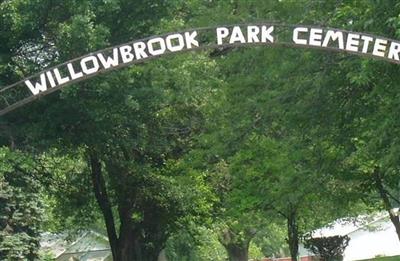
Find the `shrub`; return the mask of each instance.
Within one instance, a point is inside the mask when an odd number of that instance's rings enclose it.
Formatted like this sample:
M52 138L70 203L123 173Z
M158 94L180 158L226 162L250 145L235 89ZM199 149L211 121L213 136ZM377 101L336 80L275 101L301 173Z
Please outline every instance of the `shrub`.
M304 246L316 255L320 257L325 261L339 261L343 260L343 254L345 249L348 245L350 238L347 236L334 236L330 237L313 238L311 237L305 240Z

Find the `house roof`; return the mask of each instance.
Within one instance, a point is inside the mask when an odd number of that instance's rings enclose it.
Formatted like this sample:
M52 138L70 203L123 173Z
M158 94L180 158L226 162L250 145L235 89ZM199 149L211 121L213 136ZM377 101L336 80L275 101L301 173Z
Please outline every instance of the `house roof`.
M383 212L379 212L371 215L361 215L355 218L345 218L339 219L324 227L315 230L311 232L312 237L318 238L319 237L327 237L339 235L340 236L348 235L357 231L361 229L365 229L369 227L374 227L374 225L380 221L387 219L388 217L387 213Z
M43 233L41 238L40 245L42 251L49 252L57 258L63 256L70 254L84 253L91 252L102 252L106 251L110 252L110 248L108 242L107 237L101 234L94 231L83 231L76 236L71 239L69 233L66 232L54 234L52 233Z

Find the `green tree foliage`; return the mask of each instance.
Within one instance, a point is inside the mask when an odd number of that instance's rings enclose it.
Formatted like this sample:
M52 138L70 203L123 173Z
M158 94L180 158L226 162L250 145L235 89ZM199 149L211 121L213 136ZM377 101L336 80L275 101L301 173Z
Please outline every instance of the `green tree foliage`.
M303 144L303 150L295 149L314 161L309 166L326 176L326 192L345 195L340 201L341 205L362 200L374 207L379 206L387 210L395 227L399 231L399 218L393 209L398 206L399 176L397 172L397 130L397 84L398 66L368 59L339 54L330 54L313 51L294 51L291 56L289 51L283 50L272 59L258 59L261 52L246 59L245 53L233 49L225 59L232 61L231 57L237 53L236 63L226 63L227 80L232 90L232 96L223 96L238 109L230 115L231 123L225 132L221 131L220 139L224 137L223 150L227 151L227 137L231 134L232 148L236 149L242 142L245 132L260 126L263 121L268 122L267 128L261 126L260 130L270 129L268 136L287 139L291 137ZM345 28L356 31L374 33L392 38L398 38L398 22L399 4L395 1L334 1L330 2L312 1L302 1L303 7L297 6L299 12L292 11L295 15L290 17L291 21ZM244 4L234 0L231 4L238 19L247 14L250 4ZM268 110L256 110L258 101L273 94L268 100ZM251 91L258 86L265 86L269 90L257 89L257 96L247 103L241 102L251 95ZM244 110L254 118L248 117L247 122L238 116ZM232 88L232 81L237 77L237 84L252 88ZM268 68L262 67L263 61L273 61ZM260 66L264 71L255 77ZM307 149L313 153L307 156ZM274 5L275 10L283 11ZM234 100L234 95L241 98ZM224 110L228 113L234 110ZM280 1L288 3L292 1Z
M197 154L203 159L200 164L208 164L217 166L213 178L219 177L215 173L225 173L219 176L226 176L215 183L226 190L221 193L227 198L226 202L235 202L224 206L233 208L235 222L245 227L243 222L237 219L241 213L249 214L252 228L257 222L250 209L264 212L263 222L273 222L274 218L286 219L288 229L287 238L293 258L296 256L301 233L348 213L351 208L348 191L351 186L337 182L331 174L337 172L336 167L342 152L325 142L323 137L319 137L313 133L314 126L310 127L299 111L310 104L308 100L309 83L308 72L313 66L307 66L308 60L307 55L296 63L292 62L300 57L299 51L282 49L270 50L257 48L250 50L232 50L217 61L221 67L224 83L216 100L210 110L212 120L207 132L199 139L203 145ZM324 116L313 114L316 120L324 120ZM225 218L232 215L227 211L221 216ZM226 164L225 172L220 167ZM341 208L336 207L339 201ZM330 197L329 201L324 199Z
M1 119L0 144L35 154L46 176L40 180L49 188L46 198L50 211L49 228L54 229L89 226L101 218L106 228L115 260L155 260L171 236L176 239L178 233L212 215L213 227L232 260L247 260L249 245L266 224L279 226L286 220L287 239L292 257L296 257L300 233L358 209L354 207L360 199L373 208L383 208L387 210L400 236L400 221L393 209L399 205L399 177L398 173L399 139L398 66L363 58L317 51L258 47L249 50L236 48L181 55L118 71L72 86L9 114ZM0 2L0 85L6 85L43 68L110 45L184 27L266 20L290 23L316 24L374 33L392 38L399 38L399 3L395 1L292 1L286 0L256 1L131 1L127 0L79 1L16 0Z
M37 175L33 162L30 158L18 151L12 151L7 148L3 147L0 150L0 246L0 260L34 260L37 256L39 245L39 230L43 215L41 201L39 194L39 184L35 175Z
M399 218L393 210L398 206L399 176L396 172L398 151L397 134L398 128L397 115L398 94L397 87L398 66L368 59L340 55L332 56L316 54L310 54L308 68L315 71L313 81L309 85L310 89L307 93L310 102L303 107L297 106L296 110L306 126L305 131L309 133L314 132L311 137L323 137L325 145L338 153L336 171L332 173L336 178L336 184L352 184L352 196L348 198L352 200L358 197L371 206L385 209L389 214L398 234L400 230ZM347 2L339 2L331 16L326 17L326 23L335 26L357 31L371 32L391 38L398 38L398 16L400 5L395 1L363 2L353 1ZM320 6L314 13L320 13L325 7ZM293 85L298 85L296 80Z
M45 101L22 109L4 120L12 133L12 139L4 135L4 143L13 143L16 147L39 154L48 151L57 151L58 160L65 160L64 164L44 163L46 170L54 177L49 186L65 185L64 193L51 192L49 203L55 206L64 206L62 211L53 211L53 217L60 218L71 209L76 217L83 211L85 219L79 221L78 227L99 215L90 213L94 209L90 195L94 195L105 224L113 254L115 260L155 260L171 234L190 220L197 223L207 211L210 203L206 201L208 190L200 173L188 173L179 166L179 158L191 147L191 137L201 130L203 118L198 109L204 105L206 98L210 95L217 79L213 79L214 65L205 54L191 55L155 62L147 66L131 68L75 86L50 97ZM55 54L49 63L57 63L113 43L146 36L152 32L156 25L170 26L176 22L161 21L163 16L172 16L176 3L162 1L149 3L134 3L130 1L110 1L34 2L23 1L11 4L17 15L27 17L40 6L45 15L39 27L37 38L29 39L31 45L39 47L42 37L54 48L44 52ZM30 55L7 49L8 55L18 60L31 59ZM65 217L70 224L80 219ZM89 183L93 194L87 193ZM146 9L151 9L151 15L146 15ZM76 160L76 164L71 164L71 160ZM69 200L69 204L61 204Z
M218 241L218 237L212 229L202 226L195 225L194 227L189 227L189 229L179 231L175 235L171 236L167 243L166 250L167 260L172 261L222 261L226 260L226 254L225 250Z

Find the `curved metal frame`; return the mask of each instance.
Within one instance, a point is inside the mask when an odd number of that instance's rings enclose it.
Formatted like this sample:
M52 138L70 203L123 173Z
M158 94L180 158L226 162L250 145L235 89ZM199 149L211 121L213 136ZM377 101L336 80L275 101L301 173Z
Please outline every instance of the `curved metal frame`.
M330 51L346 52L352 54L383 60L391 63L400 64L398 57L400 52L400 42L396 40L364 33L360 33L332 28L323 28L316 26L294 25L288 25L265 22L267 23L258 23L208 27L200 28L154 36L103 49L68 61L53 67L44 70L38 73L13 84L0 89L0 116L1 116L43 96L51 93L64 87L90 78L103 73L163 56L167 54L199 50L208 48L212 49L226 47L232 47L258 45L265 46L281 46L322 49ZM67 64L76 64L86 58L91 57L97 57L111 52L116 48L120 51L119 47L132 46L136 43L147 43L152 40L161 38L165 41L168 36L177 35L183 36L186 34L195 34L198 44L175 51L171 51L166 49L163 53L155 55L148 54L147 56L140 59L136 59L136 53L134 60L123 63L119 63L115 66L99 68L95 73L89 74L84 74L80 77L75 79L70 78L67 82L63 83L61 81L55 82L54 77L52 87L34 94L27 89L26 81L30 81L37 80L43 74L49 73L54 76L54 70L66 70ZM235 27L239 27L244 36L247 37L247 27L263 27L273 27L273 41L267 41L261 42L249 41L217 42L217 29L226 28L231 32ZM305 30L314 32L313 38L318 40L322 43L324 35L330 31L342 35L342 47L334 38L329 45L321 46L294 42L293 33L297 28L303 28L303 35ZM360 44L360 38L365 39L369 39L369 43L364 42L363 50L359 50L357 43ZM392 47L398 51L396 59L394 58ZM309 42L311 35L308 34L308 38L302 38L301 40ZM118 60L121 60L121 53L118 53ZM385 47L390 43L391 50ZM49 83L49 78L46 78L46 82ZM390 58L390 51L393 57Z

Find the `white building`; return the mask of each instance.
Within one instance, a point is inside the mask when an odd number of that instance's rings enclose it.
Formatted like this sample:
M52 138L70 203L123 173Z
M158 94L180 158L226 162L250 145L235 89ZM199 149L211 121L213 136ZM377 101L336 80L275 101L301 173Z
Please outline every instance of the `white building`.
M327 237L337 235L343 236L346 235L350 237L349 244L344 253L344 261L348 261L368 259L380 256L400 256L400 242L398 238L394 227L389 218L388 214L381 213L374 216L359 218L355 221L344 220L340 220L329 226L317 230L313 232L313 237ZM300 256L313 255L301 246L300 249Z

